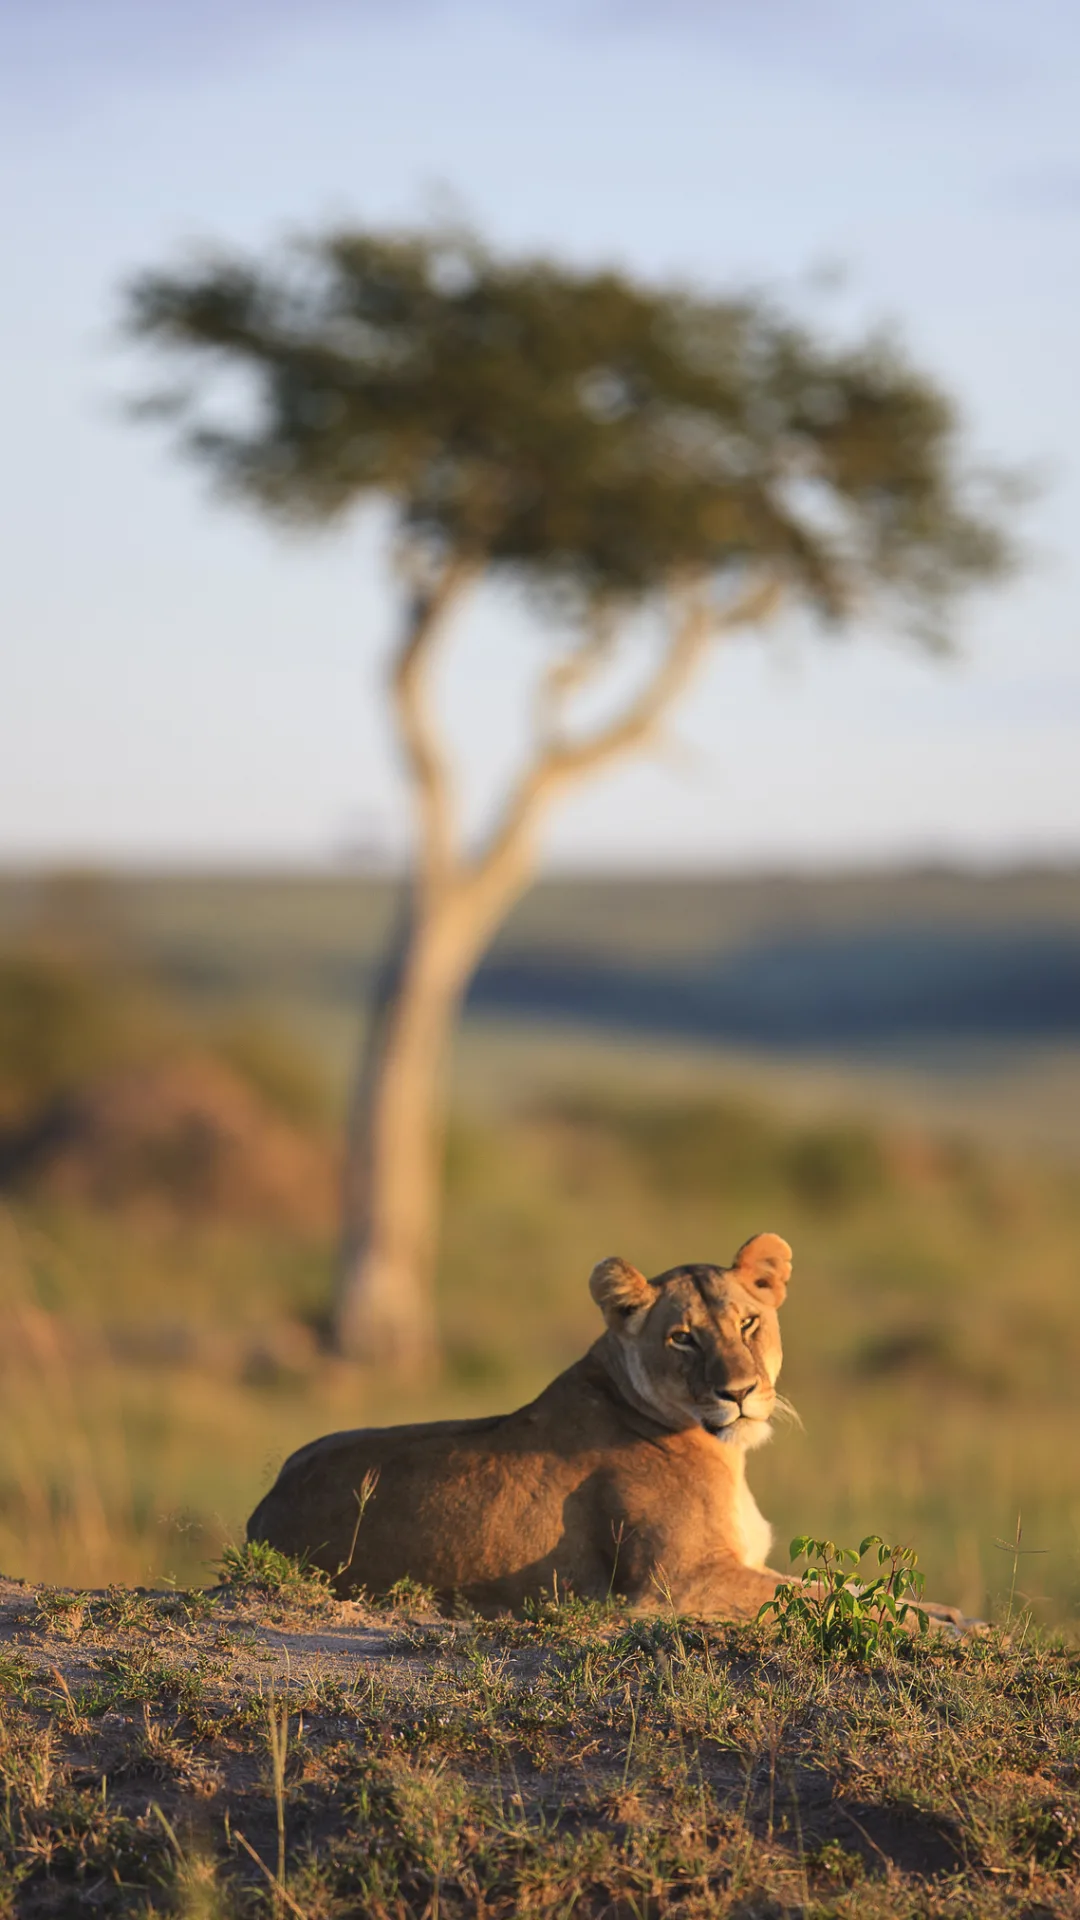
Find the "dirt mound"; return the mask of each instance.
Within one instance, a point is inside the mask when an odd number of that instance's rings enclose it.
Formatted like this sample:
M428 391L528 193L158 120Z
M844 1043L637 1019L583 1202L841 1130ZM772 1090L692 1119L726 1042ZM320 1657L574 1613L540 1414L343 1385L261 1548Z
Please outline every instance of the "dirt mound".
M201 1053L111 1075L84 1091L49 1104L29 1123L0 1141L0 1187L49 1192L52 1196L114 1207L146 1202L188 1214L242 1217L317 1228L331 1221L334 1201L334 1157L324 1142L269 1111L250 1086L227 1065Z
M1075 1766L1080 1680L1076 1653L1035 1636L943 1651L917 1642L900 1661L828 1661L812 1646L760 1626L623 1614L617 1606L551 1598L529 1619L437 1621L415 1589L382 1606L337 1602L295 1564L248 1548L227 1556L227 1580L216 1589L74 1591L0 1581L5 1811L0 1827L0 1872L14 1892L4 1911L31 1920L83 1913L112 1920L138 1912L241 1915L275 1913L420 1916L615 1914L678 1916L876 1915L878 1920L969 1914L1004 1920L1080 1914L1080 1819Z

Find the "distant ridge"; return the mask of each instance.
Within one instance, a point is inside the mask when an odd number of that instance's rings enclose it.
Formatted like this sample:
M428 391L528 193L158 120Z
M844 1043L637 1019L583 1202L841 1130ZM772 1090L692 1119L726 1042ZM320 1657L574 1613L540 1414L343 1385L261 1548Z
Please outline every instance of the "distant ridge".
M794 934L757 940L695 964L621 965L576 955L552 953L497 956L480 968L468 1000L473 1010L533 1019L557 1019L610 1029L761 1046L834 1048L906 1040L1026 1040L1080 1037L1080 931L989 929L969 933L930 926L847 934Z
M601 1030L787 1049L838 1049L956 1041L1055 1042L1080 1038L1080 866L1035 865L964 871L927 861L904 870L787 874L547 877L530 890L498 936L473 982L467 1005L473 1015L580 1024ZM388 877L312 870L306 873L0 873L0 944L79 922L184 990L198 995L263 993L350 1010L363 1002L396 922L401 885Z

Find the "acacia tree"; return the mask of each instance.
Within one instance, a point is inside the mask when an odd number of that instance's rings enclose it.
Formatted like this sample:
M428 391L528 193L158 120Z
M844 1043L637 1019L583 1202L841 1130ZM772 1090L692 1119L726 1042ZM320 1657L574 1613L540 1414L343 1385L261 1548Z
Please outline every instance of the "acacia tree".
M540 819L557 795L647 742L717 638L792 606L839 625L874 612L940 644L955 594L1002 569L1008 557L998 504L964 468L957 419L948 398L892 346L872 339L844 349L823 342L762 298L712 299L538 260L505 260L458 233L333 231L255 262L223 256L139 278L129 290L128 328L190 366L187 386L169 400L185 448L207 464L229 493L272 517L323 527L375 496L389 505L405 593L388 690L416 810L417 845L406 928L371 1024L348 1153L334 1331L341 1351L408 1373L426 1367L437 1350L432 1288L439 1210L447 1043L468 980L493 932L530 877ZM481 582L502 575L547 596L554 649L537 685L535 743L480 846L464 845L455 810L453 780L431 685L433 660L450 618ZM574 722L574 697L616 665L630 614L651 612L656 649L638 689L592 728ZM219 367L248 375L253 400L243 425L214 420L212 376Z

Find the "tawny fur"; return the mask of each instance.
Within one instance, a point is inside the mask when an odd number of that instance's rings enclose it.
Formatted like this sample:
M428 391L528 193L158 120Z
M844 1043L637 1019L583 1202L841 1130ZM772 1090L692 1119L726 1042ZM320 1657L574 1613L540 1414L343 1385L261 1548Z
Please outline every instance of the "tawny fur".
M607 1328L588 1353L526 1407L502 1417L334 1433L295 1452L249 1522L248 1535L294 1555L303 1553L330 1575L338 1592L384 1592L405 1575L433 1589L443 1605L459 1599L484 1614L513 1609L552 1590L594 1598L612 1596L642 1611L662 1608L735 1618L752 1616L785 1577L765 1566L770 1535L745 1482L745 1452L768 1436L782 1354L777 1314L790 1272L790 1248L777 1236L763 1233L747 1243L729 1269L708 1265L676 1268L651 1281L621 1260L603 1261L589 1281ZM357 1531L358 1493L368 1472L378 1473L376 1489Z

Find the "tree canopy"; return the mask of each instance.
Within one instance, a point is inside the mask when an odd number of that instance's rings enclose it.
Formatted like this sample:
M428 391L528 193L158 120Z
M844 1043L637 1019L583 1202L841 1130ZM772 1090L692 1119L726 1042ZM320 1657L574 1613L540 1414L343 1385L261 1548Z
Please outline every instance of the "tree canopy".
M401 235L333 230L255 261L222 256L138 278L129 291L128 328L158 347L253 375L256 395L243 424L207 415L198 379L172 399L185 441L228 488L274 514L310 524L332 522L366 496L388 498L406 539L578 598L635 601L657 588L750 567L829 620L845 620L873 598L885 614L928 638L941 637L955 593L1004 569L1011 552L992 485L967 472L955 406L894 344L878 337L831 346L763 297L710 298L679 287L649 287L614 271L583 271L542 259L500 259L470 236L433 230Z

